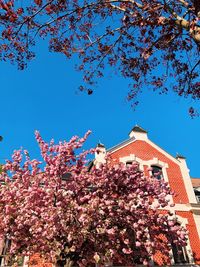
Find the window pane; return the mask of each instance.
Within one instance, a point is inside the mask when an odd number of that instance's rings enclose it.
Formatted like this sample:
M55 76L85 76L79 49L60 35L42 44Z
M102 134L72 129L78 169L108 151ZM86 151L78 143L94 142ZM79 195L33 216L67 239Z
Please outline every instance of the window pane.
M162 169L162 168L155 165L153 165L151 166L152 170L152 176L159 180L163 178Z
M174 263L189 263L189 259L187 255L185 247L182 247L179 245L172 243L172 250L174 259Z

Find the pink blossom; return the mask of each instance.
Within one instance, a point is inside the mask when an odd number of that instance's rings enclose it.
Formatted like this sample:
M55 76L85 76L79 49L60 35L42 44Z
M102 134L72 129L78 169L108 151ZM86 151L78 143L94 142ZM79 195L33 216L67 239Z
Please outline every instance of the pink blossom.
M124 242L127 246L130 242L129 239L125 239Z
M123 248L122 250L124 254L131 254L132 252L133 251L129 248Z
M141 245L142 244L138 241L136 241L135 245L137 246L135 247L140 247Z
M64 141L57 144L45 142L37 131L36 138L41 151L42 161L32 160L27 156L29 152L15 151L11 160L6 163L3 168L6 172L2 173L0 179L6 181L7 186L1 186L0 195L0 236L6 236L8 232L12 240L11 253L17 255L26 254L42 253L48 260L55 261L63 254L78 254L80 258L74 265L81 266L87 266L99 262L104 265L109 260L124 265L131 265L136 252L135 247L139 247L141 260L150 262L152 247L156 250L161 249L157 233L171 236L177 244L185 245L186 235L185 229L176 224L176 219L171 220L169 215L159 214L158 207L169 205L166 196L171 195L168 184L145 176L142 172L138 170L138 165L132 164L128 169L122 164L118 164L107 157L108 162L99 168L93 167L89 173L86 164L86 156L95 150L81 152L76 150L81 148L87 137L89 132L80 140L76 135L68 142ZM162 244L163 251L170 251L170 246L168 242ZM149 242L149 235L154 242ZM8 174L12 174L12 180Z

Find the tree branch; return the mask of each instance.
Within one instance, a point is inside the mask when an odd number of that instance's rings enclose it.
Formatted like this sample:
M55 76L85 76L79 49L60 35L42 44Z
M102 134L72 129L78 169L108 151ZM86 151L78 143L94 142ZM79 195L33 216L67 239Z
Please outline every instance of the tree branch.
M180 2L184 7L188 8L189 7L189 3L183 0L178 0L178 2Z
M20 26L17 32L16 33L16 37L20 31L25 23L31 20L36 16L44 9L50 4L54 1L52 0L51 1L44 5L31 16L26 18Z
M143 8L143 5L133 0L111 0L108 2L113 3L130 3L136 6L141 9Z
M194 0L191 2L193 2L195 10L195 13L199 19L200 17L200 1L198 0Z
M185 30L189 32L190 35L199 46L200 44L200 27L196 25L195 24L192 28L191 22L190 22L177 14L174 10L171 9L169 5L166 4L166 7L167 9L174 18L175 18L174 23L178 26L185 29Z

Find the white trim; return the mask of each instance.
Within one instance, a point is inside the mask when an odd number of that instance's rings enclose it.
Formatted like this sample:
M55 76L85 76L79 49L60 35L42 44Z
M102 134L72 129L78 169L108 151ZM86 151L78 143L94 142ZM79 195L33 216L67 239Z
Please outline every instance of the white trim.
M133 161L133 162L135 161L139 163L139 169L142 171L144 171L144 167L143 162L140 158L136 157L136 155L134 154L130 154L130 155L125 157L119 158L119 161L125 164L129 161Z
M180 168L183 180L189 201L189 203L197 203L197 200L195 196L194 190L193 188L191 179L189 173L189 168L188 170L187 165L185 159L179 159L180 163Z
M151 160L145 161L146 164L147 162L149 166L154 165L156 165L162 168L168 168L169 167L167 163L163 162L157 158L155 157Z
M144 161L144 164L149 167L151 167L153 165L157 166L162 168L163 177L165 181L169 183L169 181L166 169L167 168L169 167L167 163L161 161L157 158L154 157L152 160Z
M188 223L188 219L183 217L179 215L173 215L177 218L177 222L180 223L183 227L187 227L186 226Z
M24 259L23 267L28 267L29 265L29 256L25 256Z
M195 220L196 228L199 236L199 240L200 238L200 212L199 214L194 212L193 211L194 222ZM199 241L200 243L200 239Z
M173 207L166 207L167 210L170 210L174 212L177 211L188 211L189 212L191 210L189 206L186 204L175 204L175 206Z
M179 211L183 211L190 212L191 210L192 214L196 213L194 214L199 214L200 216L200 205L198 205L198 207L193 208L195 207L193 207L189 204L175 204L175 206L173 207L167 206L164 208L160 208L161 210L165 210L173 212ZM199 228L200 230L200 227Z

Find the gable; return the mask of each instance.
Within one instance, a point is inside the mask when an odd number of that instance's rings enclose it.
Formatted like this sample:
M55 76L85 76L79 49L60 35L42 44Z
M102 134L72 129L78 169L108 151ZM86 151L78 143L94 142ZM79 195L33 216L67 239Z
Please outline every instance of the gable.
M157 158L163 162L170 161L174 162L174 163L179 165L179 164L178 160L173 157L162 149L160 148L152 142L148 140L135 140L127 144L120 146L121 145L116 146L116 150L115 148L110 150L108 150L111 154L113 156L116 158L119 158L127 156L131 154L135 154L138 157L143 160L150 160L156 157Z
M169 184L172 190L176 192L177 196L174 199L175 203L189 203L188 199L187 194L184 183L179 161L170 155L150 141L148 140L135 140L130 143L124 146L116 148L116 150L110 151L111 157L119 161L124 157L129 157L127 156L133 155L136 157L135 160L138 158L143 161L145 166L149 166L148 161L155 164L155 165L159 163L159 161L166 163L166 171Z

